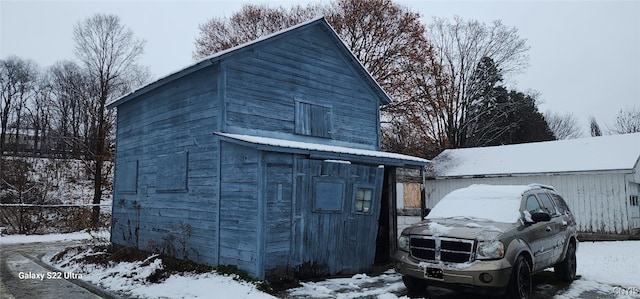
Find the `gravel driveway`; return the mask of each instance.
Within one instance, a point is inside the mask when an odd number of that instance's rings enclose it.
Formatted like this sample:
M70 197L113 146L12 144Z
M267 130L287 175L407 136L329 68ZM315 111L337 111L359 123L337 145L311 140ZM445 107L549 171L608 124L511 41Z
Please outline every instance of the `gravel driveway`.
M68 273L62 272L41 261L68 247L80 244L80 241L66 241L63 242L29 243L21 244L2 244L0 249L0 297L10 299L35 298L33 299L62 298L95 299L93 298L120 298L81 280L81 275L76 273Z
M96 298L118 299L122 298L110 292L103 290L81 280L80 274L60 272L43 261L68 247L81 244L83 241L64 241L58 242L23 243L19 244L0 244L0 298L12 299L33 298L50 298L54 299L67 298L91 299ZM553 272L544 272L534 276L534 293L531 299L552 298L558 294L562 298L581 298L585 299L608 298L639 298L635 295L627 296L620 296L614 292L615 288L609 285L603 284L580 286L586 283L580 279L573 282L570 286L558 284L553 277ZM408 294L404 288L400 288L393 292L396 296L408 295L413 298L450 299L470 298L479 299L485 297L466 294L456 294L444 289L430 288L428 293L420 294ZM324 282L316 282L320 286L328 282L331 289L338 290L334 295L347 298L374 298L378 296L361 296L356 293L350 293L353 289L349 286L341 286L330 279ZM387 288L390 284L401 283L399 275L397 279L391 280L376 279L368 285L363 285L361 289L372 289ZM285 291L279 294L279 298L313 298L306 296L297 296Z

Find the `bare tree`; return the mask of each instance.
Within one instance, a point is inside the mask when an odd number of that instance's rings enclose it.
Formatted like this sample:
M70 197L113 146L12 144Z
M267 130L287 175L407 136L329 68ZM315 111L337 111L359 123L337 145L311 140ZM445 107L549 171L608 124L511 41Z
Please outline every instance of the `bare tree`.
M408 98L405 84L418 70L432 73L429 58L431 58L431 48L425 37L425 27L420 21L420 15L403 6L394 3L390 0L377 0L373 1L359 0L341 0L332 3L332 13L327 18L329 22L350 49L383 88L388 93L396 100L395 104L399 104ZM388 109L394 109L393 105Z
M420 120L412 115L421 113L422 107L429 100L416 98L417 93L415 83L420 82L420 88L433 90L435 81L432 74L438 73L439 67L433 64L434 59L431 47L425 37L425 27L420 21L420 15L403 6L394 3L390 0L337 0L326 5L314 4L306 6L293 6L288 9L280 7L275 8L264 5L247 5L229 18L214 18L200 26L200 33L196 40L195 60L308 20L317 15L324 15L346 45L363 64L381 86L395 101L390 105L383 107L383 118L388 124L385 129L392 130L382 135L388 136L390 132L411 131L412 140L404 138L395 141L416 143L421 142L430 143L426 134L416 129L416 125L410 122ZM415 147L408 143L401 146L390 148L386 146L399 144L389 140L382 143L383 149L398 151ZM408 126L405 128L394 128L398 126Z
M613 134L623 134L640 132L640 109L634 106L634 107L624 109L619 111L618 115L614 124L610 131Z
M41 73L37 81L34 95L31 102L26 106L28 126L33 130L33 143L31 144L29 150L38 151L42 149L48 150L51 146L44 147L49 139L47 138L51 131L52 101L52 95L49 83L46 77L48 73Z
M215 53L258 38L292 26L296 24L310 19L327 8L316 5L310 5L306 7L300 6L294 6L289 9L281 7L274 8L263 4L259 5L249 4L245 4L239 12L235 12L228 19L224 17L215 17L202 24L199 25L199 35L195 41L196 49L193 54L194 59L200 59Z
M602 136L603 135L599 125L596 120L595 117L591 116L590 119L589 123L590 129L590 133L592 137Z
M475 133L472 129L474 123L477 118L473 115L472 104L477 98L482 87L488 83L476 80L478 69L483 63L483 59L490 59L496 72L502 77L521 71L527 66L528 58L526 54L529 48L524 40L518 34L517 29L507 27L499 21L495 21L489 25L472 20L466 21L459 17L455 17L452 22L446 19L436 18L429 27L427 33L427 38L433 45L437 60L435 64L442 66L444 75L439 77L448 79L446 83L435 90L433 106L436 110L431 121L433 127L438 129L433 135L438 138L436 142L442 146L452 147L456 148L469 146L469 140ZM487 76L486 80L493 80L492 76Z
M21 125L22 121L23 110L27 103L27 100L34 94L36 78L38 73L36 64L33 61L22 59L16 56L12 56L0 61L0 157L4 154L5 149L8 124L12 120L15 134L14 143L19 143Z
M560 114L548 111L543 115L549 127L553 133L556 139L560 140L569 139L573 139L582 137L582 132L579 124L577 119L574 115L570 113Z
M327 5L311 4L307 6L293 6L287 9L280 7L270 7L266 5L244 5L240 11L233 14L230 18L216 17L199 26L200 32L195 42L196 48L193 55L196 60L242 43L250 41L297 24L323 14L341 38L359 60L388 93L395 95L403 88L403 84L417 63L423 62L430 49L424 36L425 28L419 21L420 15L410 11L405 7L395 4L390 0L338 0Z
M48 79L52 95L54 99L52 107L53 112L52 121L55 127L55 132L52 132L55 137L55 147L62 152L75 151L76 147L72 146L79 137L81 124L80 115L85 114L78 104L81 97L78 85L82 85L83 79L81 75L82 71L78 65L70 61L59 61L48 69Z
M71 61L60 61L55 64L49 69L51 90L53 97L53 121L56 129L53 135L56 141L56 148L66 153L70 152L76 157L80 157L89 152L93 152L93 147L90 140L92 121L90 110L95 110L93 106L95 102L97 91L94 87L93 80L87 71Z
M74 28L73 37L75 44L75 54L82 63L90 79L95 92L88 97L88 112L90 116L90 130L91 154L93 165L92 169L94 180L94 188L92 222L96 226L99 219L100 207L97 205L101 202L104 174L104 162L112 158L109 145L109 133L114 124L112 112L106 111L106 103L122 95L128 90L133 79L139 80L140 73L137 63L143 53L144 41L136 38L131 30L121 24L119 17L113 15L97 14L78 23Z
M331 3L333 13L326 18L357 58L368 70L385 91L394 99L391 104L382 107L382 119L385 123L382 127L382 139L381 146L383 150L428 157L433 153L433 140L427 115L433 110L431 104L434 92L438 83L446 82L446 78L442 77L441 68L436 62L432 48L425 35L426 28L420 21L420 15L403 6L396 4L389 0L366 1L362 0L344 0Z

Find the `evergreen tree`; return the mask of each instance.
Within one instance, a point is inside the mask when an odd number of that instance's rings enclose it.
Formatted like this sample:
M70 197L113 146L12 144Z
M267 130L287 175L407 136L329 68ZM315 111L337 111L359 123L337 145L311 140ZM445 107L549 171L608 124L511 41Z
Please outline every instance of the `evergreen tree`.
M510 100L519 103L516 113L512 116L518 118L517 127L510 133L510 139L508 143L513 144L533 142L548 141L555 140L554 134L550 129L542 113L540 113L536 104L535 98L531 95L527 95L521 92L511 91L509 93Z
M472 80L470 91L472 98L471 104L466 114L465 138L463 147L472 147L543 141L555 139L544 117L538 110L534 97L514 90L509 90L500 84L502 80L501 72L490 57L484 57L477 67Z
M602 132L599 125L596 120L595 117L592 116L590 119L590 132L592 137L602 136Z

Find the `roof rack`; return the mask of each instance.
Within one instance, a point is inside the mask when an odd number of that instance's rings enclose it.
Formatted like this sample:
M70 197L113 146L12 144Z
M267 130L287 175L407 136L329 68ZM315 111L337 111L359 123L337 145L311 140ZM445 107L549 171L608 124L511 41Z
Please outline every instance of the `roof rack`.
M535 188L540 188L550 190L555 192L557 191L553 186L536 183L532 183L534 184L529 184L530 187Z

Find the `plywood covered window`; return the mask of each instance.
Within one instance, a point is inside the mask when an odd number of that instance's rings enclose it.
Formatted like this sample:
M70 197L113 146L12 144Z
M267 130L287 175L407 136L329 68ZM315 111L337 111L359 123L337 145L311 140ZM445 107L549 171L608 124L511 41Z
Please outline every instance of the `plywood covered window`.
M338 213L342 212L344 193L345 186L343 181L338 180L316 179L314 182L314 194L313 211L317 213Z
M157 192L186 192L187 190L188 152L180 152L171 154L158 156L157 163L157 172L156 185Z
M296 101L295 106L295 133L301 135L313 136L316 137L331 138L333 125L332 120L332 108L328 106L319 105L300 101Z
M134 160L132 161L127 161L121 162L117 166L119 170L116 176L116 186L118 186L118 191L124 193L137 193L138 175L138 160Z

